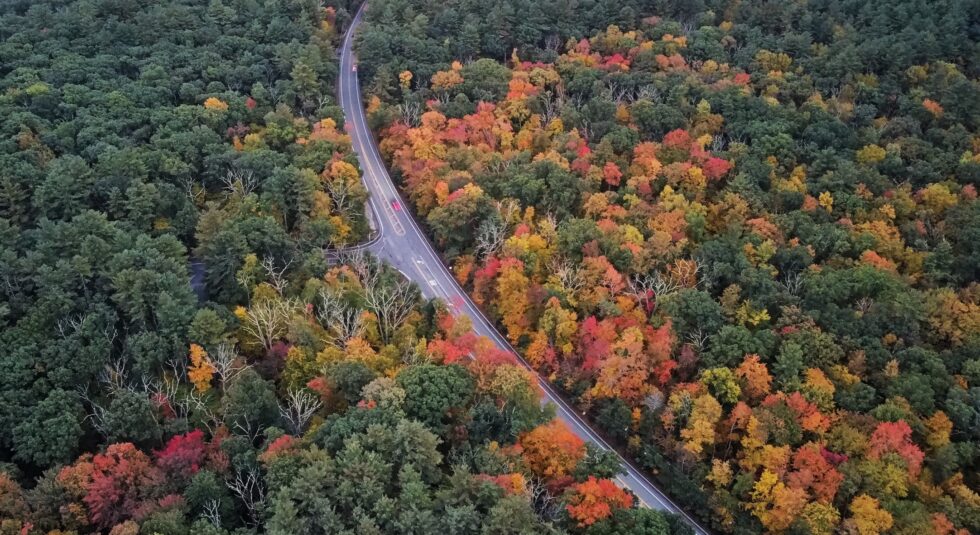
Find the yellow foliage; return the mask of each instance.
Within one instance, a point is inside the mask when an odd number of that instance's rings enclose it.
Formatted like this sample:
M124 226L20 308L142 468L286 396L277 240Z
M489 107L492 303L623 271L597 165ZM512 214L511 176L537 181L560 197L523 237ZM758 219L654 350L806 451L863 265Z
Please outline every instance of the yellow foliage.
M736 311L736 318L738 322L744 325L746 324L756 326L771 320L771 318L768 312L765 308L755 310L750 301L745 301Z
M448 90L463 83L463 79L457 70L450 70L448 71L441 71L437 72L431 77L432 89L437 91L442 90Z
M805 506L800 516L808 528L811 535L832 535L840 522L840 513L833 505L820 502L811 502Z
M408 70L398 73L398 83L402 88L403 90L407 91L412 84L412 71L406 71Z
M825 191L819 194L818 201L819 205L823 208L828 212L832 212L833 208L834 199L831 193L827 191Z
M937 334L954 345L960 345L970 336L980 331L980 306L975 302L962 300L952 289L944 288L933 291L927 300L929 315L929 323Z
M726 487L733 481L733 471L730 462L717 459L712 459L712 469L706 479L714 484L715 487L720 488Z
M681 436L684 440L684 449L696 456L700 457L704 452L705 447L715 444L715 427L722 415L722 408L716 399L709 394L703 394L694 400L687 427L681 430Z
M890 529L893 523L893 519L890 513L880 507L878 500L867 495L863 494L854 498L850 505L850 509L852 516L847 522L852 526L858 535L877 535Z
M947 209L956 205L958 201L957 196L952 193L946 185L938 183L934 183L927 186L918 193L922 202L929 210L935 214L941 214Z
M952 429L953 423L943 411L938 411L923 421L929 432L926 435L926 442L931 448L936 449L942 448L950 443L950 436Z
M885 149L875 144L869 144L858 150L856 154L856 158L859 163L870 165L880 162L885 159L886 155Z
M209 110L226 111L228 108L228 104L219 99L215 97L210 97L204 101L204 107Z
M197 344L190 344L189 356L191 363L188 369L188 378L198 392L205 392L210 388L210 384L214 374L215 368L208 358L208 356L204 348Z

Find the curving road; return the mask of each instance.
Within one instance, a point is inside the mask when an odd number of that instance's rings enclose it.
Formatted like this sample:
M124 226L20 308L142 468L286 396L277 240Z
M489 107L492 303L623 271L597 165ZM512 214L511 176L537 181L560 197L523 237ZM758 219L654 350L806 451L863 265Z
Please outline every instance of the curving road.
M526 367L531 368L473 303L455 279L412 216L391 179L368 127L362 101L352 48L353 35L362 18L365 3L352 22L345 36L341 50L338 88L341 105L346 117L346 127L362 168L364 184L370 192L369 203L374 219L378 236L368 247L374 254L387 261L420 287L425 297L442 299L454 314L464 314L470 317L475 332L490 339L498 346L514 354L518 361ZM637 468L620 456L624 472L616 479L620 485L633 491L641 505L681 515L699 535L707 535L707 531L682 510ZM558 395L547 381L538 376L538 381L547 401L555 404L557 416L578 436L606 450L615 451L589 425L583 418Z

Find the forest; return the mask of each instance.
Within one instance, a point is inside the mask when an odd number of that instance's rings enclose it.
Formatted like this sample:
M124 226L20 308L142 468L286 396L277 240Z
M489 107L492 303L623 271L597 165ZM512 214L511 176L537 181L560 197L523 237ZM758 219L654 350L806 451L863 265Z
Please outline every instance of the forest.
M530 363L675 499L717 533L966 534L980 532L980 208L980 5L966 0L815 0L804 2L693 0L372 0L356 44L365 101L383 152L417 215L465 288ZM614 481L621 469L615 456L585 443L554 418L532 373L383 263L361 253L328 254L369 238L361 171L335 97L339 41L361 3L355 0L8 0L0 9L0 535L187 535L447 533L462 534L685 535L692 530L676 517L643 507Z
M980 203L980 4L963 1L729 1L577 2L384 0L372 2L358 43L359 71L383 154L459 281L527 359L684 505L720 533L980 533Z
M361 253L325 254L364 241L370 232L363 208L367 195L335 95L336 47L357 5L307 1L53 0L7 2L0 9L0 368L0 535L184 535L446 533L499 535L540 534L690 533L677 518L639 507L634 497L611 482L621 469L616 458L588 445L555 421L552 409L541 405L536 377L432 301L390 268Z

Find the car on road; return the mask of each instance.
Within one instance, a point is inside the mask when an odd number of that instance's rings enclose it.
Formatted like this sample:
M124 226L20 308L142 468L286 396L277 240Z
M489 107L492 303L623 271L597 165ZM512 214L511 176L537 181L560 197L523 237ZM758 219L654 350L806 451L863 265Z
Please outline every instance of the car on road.
M390 199L390 204L393 210L397 212L401 211L401 207L400 202L396 199Z
M357 65L355 62L352 66L352 70L353 72L357 72Z

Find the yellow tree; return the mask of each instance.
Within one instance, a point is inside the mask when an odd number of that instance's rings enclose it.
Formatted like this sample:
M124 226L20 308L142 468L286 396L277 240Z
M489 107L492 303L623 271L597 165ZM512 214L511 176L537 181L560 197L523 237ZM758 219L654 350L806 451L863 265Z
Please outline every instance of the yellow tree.
M684 440L684 449L697 457L702 457L706 447L714 444L715 438L715 428L722 415L722 408L716 399L709 394L704 394L693 400L693 407L688 422L687 427L681 430L681 436Z
M197 391L203 393L209 389L215 372L215 368L208 357L207 353L204 348L197 344L191 344L189 354L190 364L188 368L188 378L194 386Z
M497 281L497 293L495 303L510 340L515 343L527 332L529 321L527 314L529 306L527 296L530 285L530 281L524 273L524 266L518 259L509 258L502 261Z
M877 535L883 533L892 527L893 521L892 515L887 511L880 507L878 500L867 495L862 494L854 498L850 505L850 510L853 516L844 523L859 535Z
M751 500L746 506L759 520L769 533L786 531L807 505L807 496L805 490L787 487L775 473L765 469L756 483L751 494Z

